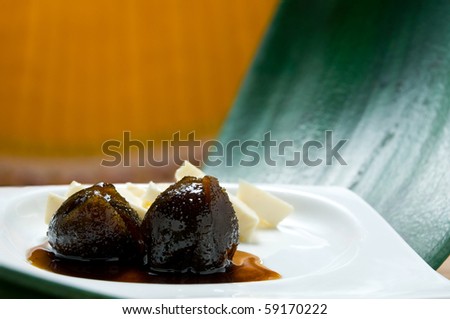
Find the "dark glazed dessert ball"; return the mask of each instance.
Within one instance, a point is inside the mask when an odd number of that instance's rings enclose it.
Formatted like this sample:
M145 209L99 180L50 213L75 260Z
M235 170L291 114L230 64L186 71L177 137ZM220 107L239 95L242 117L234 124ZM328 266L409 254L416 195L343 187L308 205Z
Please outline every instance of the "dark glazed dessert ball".
M202 178L186 177L171 186L159 195L146 214L142 224L142 231L147 250L147 264L152 271L159 272L171 272L205 274L224 271L230 264L238 244L238 221L228 196L215 177L207 176Z
M50 245L57 254L63 257L84 260L115 260L124 261L137 260L143 256L144 248L140 232L140 221L137 213L133 210L125 199L120 195L112 184L100 183L74 194L65 201L57 211L50 222L47 234Z

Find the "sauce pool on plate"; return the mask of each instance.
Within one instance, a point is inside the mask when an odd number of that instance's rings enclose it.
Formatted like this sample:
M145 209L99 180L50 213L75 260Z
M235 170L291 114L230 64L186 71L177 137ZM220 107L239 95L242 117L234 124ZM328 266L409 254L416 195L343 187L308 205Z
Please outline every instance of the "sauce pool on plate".
M223 272L206 275L180 274L172 273L156 273L150 272L143 266L122 263L111 261L104 262L80 261L65 259L56 256L54 252L42 245L32 249L28 257L28 261L33 265L37 267L54 273L76 277L119 282L163 284L202 284L231 283L261 281L280 279L281 275L263 265L259 257L249 253L241 251L236 251L231 265Z

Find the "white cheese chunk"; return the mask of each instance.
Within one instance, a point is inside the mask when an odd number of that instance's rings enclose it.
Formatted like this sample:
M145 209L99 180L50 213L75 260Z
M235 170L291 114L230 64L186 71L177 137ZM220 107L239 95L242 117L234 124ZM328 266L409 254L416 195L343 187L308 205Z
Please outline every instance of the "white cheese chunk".
M177 181L181 180L183 177L187 176L191 176L195 177L200 178L204 177L206 174L201 170L187 161L184 161L183 165L178 168L175 173L176 182Z
M45 220L44 220L46 224L50 224L49 223L55 213L66 199L66 197L53 193L49 193L47 199L46 209L45 214Z
M294 211L294 207L290 204L267 192L245 181L240 181L237 193L237 197L254 210L261 220L260 224L269 227L275 227L286 217Z
M258 216L254 210L253 210L237 197L231 194L228 194L230 200L235 211L238 220L239 230L239 238L240 242L251 242L255 231L258 224L260 220Z

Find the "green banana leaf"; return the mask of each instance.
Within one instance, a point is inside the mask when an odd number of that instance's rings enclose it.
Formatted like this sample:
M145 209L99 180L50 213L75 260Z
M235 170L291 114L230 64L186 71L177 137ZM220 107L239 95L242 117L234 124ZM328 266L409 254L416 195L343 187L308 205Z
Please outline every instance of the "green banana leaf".
M226 160L218 167L205 167L208 171L227 181L236 181L239 177L255 182L313 185L337 185L350 188L370 203L396 230L423 259L436 269L450 253L450 2L438 0L380 1L328 0L314 1L292 0L282 2L249 71L221 133L220 140L224 146L235 140L241 141L250 140L263 141L269 131L272 141L292 141L293 146L280 151L275 147L255 147L245 154L237 148L228 149ZM287 166L286 161L295 159L295 152L303 152L299 165ZM304 150L304 144L310 146L309 153ZM251 163L259 157L259 165Z

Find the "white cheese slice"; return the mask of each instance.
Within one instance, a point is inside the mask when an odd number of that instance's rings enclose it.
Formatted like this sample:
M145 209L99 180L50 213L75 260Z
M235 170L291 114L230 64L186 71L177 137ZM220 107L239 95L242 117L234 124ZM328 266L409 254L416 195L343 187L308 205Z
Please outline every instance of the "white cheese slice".
M47 199L46 209L45 214L45 220L44 220L46 224L50 224L49 223L55 213L66 199L66 197L53 193L49 193Z
M130 205L138 214L141 220L142 219L143 219L147 211L147 209L143 207L142 203L142 199L134 194L133 192L126 188L121 188L123 189L117 189L117 190L121 196L122 195L127 201Z
M203 176L207 175L201 170L195 166L193 165L188 161L184 161L183 165L178 168L175 173L176 182L177 181L181 180L183 177L187 176L191 176L199 178L205 177Z
M79 191L87 187L76 181L72 181L70 184L66 193L66 196L67 198Z
M145 188L139 186L133 183L129 182L127 182L126 185L126 189L128 190L137 197L142 197L145 193Z
M142 205L148 209L155 200L160 193L164 190L163 186L159 184L155 184L153 181L149 182L148 186L145 192L142 196Z
M261 221L260 225L271 227L275 227L285 218L294 211L294 207L290 204L267 192L245 181L240 180L237 193L237 197L254 210L259 217Z
M258 216L254 210L253 210L247 205L237 197L231 194L228 194L230 200L235 211L238 220L239 228L239 238L240 242L251 242L255 231L258 224L260 220Z

